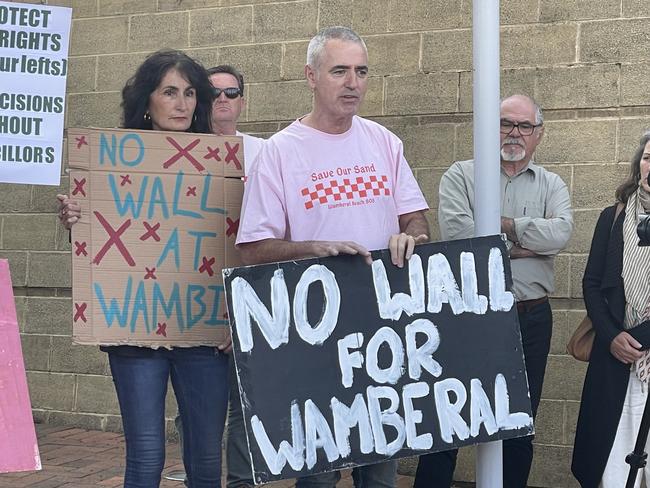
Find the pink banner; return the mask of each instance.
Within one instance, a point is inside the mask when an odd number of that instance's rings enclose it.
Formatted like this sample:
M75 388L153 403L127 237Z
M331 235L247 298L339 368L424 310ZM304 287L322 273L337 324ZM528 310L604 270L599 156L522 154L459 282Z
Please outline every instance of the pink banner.
M24 365L9 267L7 260L0 260L0 473L35 470L41 470L41 462L34 427Z

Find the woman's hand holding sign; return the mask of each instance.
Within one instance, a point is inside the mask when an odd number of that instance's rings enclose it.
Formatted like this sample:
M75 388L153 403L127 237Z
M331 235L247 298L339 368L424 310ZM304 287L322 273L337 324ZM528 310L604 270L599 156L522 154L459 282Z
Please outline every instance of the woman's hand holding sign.
M57 196L59 207L58 217L62 224L66 229L70 230L72 226L80 220L81 216L81 208L78 202L70 199L67 195L59 194Z

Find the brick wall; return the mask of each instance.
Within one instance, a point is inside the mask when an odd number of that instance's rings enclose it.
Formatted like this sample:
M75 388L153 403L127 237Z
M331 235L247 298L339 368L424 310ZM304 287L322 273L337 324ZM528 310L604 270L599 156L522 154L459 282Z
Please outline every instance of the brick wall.
M322 25L349 24L365 37L369 48L371 77L363 112L393 130L404 140L406 154L433 210L428 217L436 230L437 187L440 176L452 161L472 156L471 0L44 0L40 3L74 7L67 113L67 126L118 126L120 88L146 54L161 47L181 48L207 65L230 63L240 66L249 82L243 130L267 136L310 109L310 94L301 78L307 41ZM650 126L650 85L647 81L650 46L644 0L502 0L502 93L524 92L534 95L545 109L546 137L537 154L537 161L561 175L570 187L577 228L567 250L556 259L557 289L553 301L555 326L545 386L537 424L537 445L531 485L552 487L577 486L568 473L584 367L564 354L566 339L582 317L581 279L595 221L600 210L613 201L613 190L627 171L627 162L643 129ZM68 187L64 176L61 188L2 185L0 196L0 256L10 259L34 413L42 420L110 430L120 428L118 409L105 355L95 348L70 345L70 259L67 233L56 223L54 195ZM465 451L458 473L466 480L472 477L471 451ZM172 417L174 406L170 399L169 412Z

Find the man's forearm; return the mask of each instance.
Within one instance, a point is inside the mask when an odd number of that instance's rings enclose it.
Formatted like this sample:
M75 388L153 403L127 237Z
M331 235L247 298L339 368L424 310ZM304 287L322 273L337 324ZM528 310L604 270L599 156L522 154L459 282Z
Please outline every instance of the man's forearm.
M518 238L516 234L515 229L514 219L506 217L501 217L501 232L506 234L507 238L514 243L518 243Z
M574 225L568 190L566 186L559 177L555 177L555 187L550 191L550 195L544 203L544 217L534 217L521 216L514 219L512 229L516 229L516 240L523 248L531 250L540 255L550 256L558 254L568 243L571 237Z
M526 249L517 244L515 244L510 251L510 258L513 259L533 257L537 257L539 255L534 252L528 249Z
M555 255L565 248L571 236L573 228L572 219L569 217L556 217L554 218L545 218L527 219L524 225L520 225L519 219L516 219L517 223L518 239L521 246L534 251L538 254L545 255Z
M372 263L370 252L363 246L351 241L320 241L316 240L306 241L290 241L279 239L267 239L254 242L239 244L239 250L244 264L251 265L316 257L337 256L343 254L358 255L364 258L368 264Z
M429 226L423 211L418 211L400 216L400 231L417 239L418 237L424 235L428 241L429 237Z
M242 260L245 265L251 265L305 258L314 256L312 241L293 242L280 239L266 239L264 240L240 244L238 247Z
M533 251L523 247L519 241L515 231L514 219L503 217L501 219L501 230L514 245L510 251L510 258L512 259L532 257L536 257L539 255Z

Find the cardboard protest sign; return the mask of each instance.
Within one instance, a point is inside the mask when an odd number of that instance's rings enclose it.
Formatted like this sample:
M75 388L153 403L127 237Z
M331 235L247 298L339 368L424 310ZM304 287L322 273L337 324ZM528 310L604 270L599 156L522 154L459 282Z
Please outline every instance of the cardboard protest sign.
M224 293L220 269L240 263L234 247L243 192L243 151L241 137L219 137L214 135L113 129L68 129L68 147L70 174L70 196L81 204L82 219L72 228L73 290L73 341L81 344L163 346L219 345L229 333Z
M18 4L0 1L0 72L2 76L0 87L0 182L52 185L59 185L60 181L66 86L66 79L68 71L68 51L72 9L45 5Z
M11 279L7 260L1 259L0 264L0 426L0 473L35 470L41 470L41 461L33 421L16 313Z
M224 270L241 400L256 483L317 473L467 445L527 435L534 431L515 302L510 290L511 274L505 246L499 235L481 238L421 245L403 270L391 264L389 251L374 251L372 267L359 256L339 256Z

